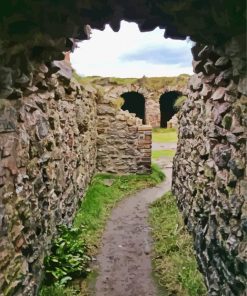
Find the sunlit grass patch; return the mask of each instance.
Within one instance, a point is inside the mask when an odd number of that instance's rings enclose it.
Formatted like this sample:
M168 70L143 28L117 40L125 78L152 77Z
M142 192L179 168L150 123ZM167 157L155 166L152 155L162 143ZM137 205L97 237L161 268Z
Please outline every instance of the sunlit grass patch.
M153 151L152 152L152 158L155 159L162 157L173 157L175 155L176 151L174 150L155 150Z
M182 218L178 210L174 196L170 192L165 194L162 198L152 204L150 208L150 220L152 228L152 234L154 241L154 252L153 259L154 275L159 285L163 290L165 295L170 296L174 295L185 296L201 296L206 295L206 291L201 274L197 269L197 264L194 253L192 239L188 232L187 232L183 223Z
M177 142L177 132L175 128L155 128L153 129L152 138L153 142L160 143L164 143L168 142L169 143L173 142Z

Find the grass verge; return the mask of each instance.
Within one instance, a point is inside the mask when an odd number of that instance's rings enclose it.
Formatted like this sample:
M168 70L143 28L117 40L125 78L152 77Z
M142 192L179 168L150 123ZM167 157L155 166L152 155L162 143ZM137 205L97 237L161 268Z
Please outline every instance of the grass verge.
M155 150L153 151L152 152L152 158L155 159L162 157L173 157L175 155L176 151L174 150Z
M154 276L157 280L161 291L161 295L172 296L170 295L189 296L201 296L206 295L206 290L203 281L202 276L198 270L193 248L192 238L186 230L176 204L175 198L169 191L160 199L152 204L150 208L150 220L152 227L152 234L154 241L154 254L153 258Z
M176 129L172 128L154 128L153 131L152 136L153 142L159 143L170 142L177 142L177 133Z
M51 262L50 257L56 263L65 257L73 261L75 256L71 258L70 254L68 254L68 245L70 250L78 249L79 244L86 246L86 253L81 256L94 256L97 252L106 222L112 210L118 201L119 201L124 197L144 188L154 186L164 179L164 175L157 165L153 164L152 167L152 173L149 175L129 175L121 176L109 174L99 174L94 177L83 200L74 220L73 227L73 241L65 241L67 238L71 240L71 236L65 231L66 236L60 237L55 243L55 247L60 239L67 249L65 250L59 248L58 254L51 254L46 261ZM50 285L44 284L39 295L42 296L70 296L79 295L84 296L89 295L87 291L87 283L73 284L73 275L69 274L63 274L64 278L69 279L63 284L64 280L60 281L55 281ZM53 267L49 266L49 276ZM85 270L81 270L81 274L86 274ZM78 252L74 255L78 256ZM78 263L78 258L75 262ZM89 272L89 279L91 275Z

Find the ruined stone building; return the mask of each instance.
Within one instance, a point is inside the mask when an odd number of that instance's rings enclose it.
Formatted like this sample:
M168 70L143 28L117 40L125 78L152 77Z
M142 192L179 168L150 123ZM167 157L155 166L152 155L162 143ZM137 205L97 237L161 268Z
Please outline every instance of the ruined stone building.
M148 78L144 77L140 79L132 79L134 78L125 79L117 78L118 82L113 79L115 78L91 78L91 84L100 89L104 94L104 96L116 101L122 98L122 105L120 102L121 110L127 110L131 113L135 114L138 118L142 119L142 123L154 127L167 127L167 122L178 112L174 107L175 100L182 96L186 96L188 91L187 86L189 78L189 75L183 74L176 77L166 77ZM80 81L85 87L84 83L88 84L90 80L87 77L85 82L81 77Z
M158 26L166 29L165 37L185 39L188 35L195 44L192 49L194 74L190 79L187 91L188 98L179 114L180 127L177 153L174 159L173 190L187 226L193 236L198 263L205 280L209 295L246 295L246 282L247 182L246 153L247 119L246 29L246 4L244 0L217 0L211 1L181 0L133 1L93 0L44 0L40 1L24 0L15 1L3 0L0 5L0 162L0 295L36 295L42 276L43 257L48 253L58 225L71 223L78 204L96 170L104 171L107 163L111 172L133 172L149 170L150 162L151 129L141 125L140 119L116 108L114 102L90 86L84 87L72 79L69 67L61 69L64 53L73 47L72 39L82 40L87 38L87 30L83 30L89 24L92 28L103 29L107 22L115 32L119 30L121 20L137 22L141 31L149 31ZM116 138L116 129L121 129Z

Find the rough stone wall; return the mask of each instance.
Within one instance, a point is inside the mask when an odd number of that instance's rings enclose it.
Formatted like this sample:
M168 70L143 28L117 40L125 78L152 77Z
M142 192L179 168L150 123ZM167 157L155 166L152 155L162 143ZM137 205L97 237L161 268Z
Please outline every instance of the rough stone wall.
M152 126L153 127L160 127L161 116L160 113L160 105L158 100L147 99L145 102L145 108L146 122L147 124Z
M192 49L194 59L193 63L195 74L189 82L190 93L179 114L179 139L177 151L174 161L173 182L173 191L177 198L179 206L183 213L186 224L193 235L199 266L205 277L209 295L246 295L247 290L246 257L247 243L247 173L246 162L247 114L247 93L246 66L244 58L245 52L236 40L232 40L232 47L229 43L223 50L215 49L209 46L197 45Z
M21 89L20 98L2 99L0 107L0 228L0 295L34 295L41 276L41 269L44 257L56 232L56 226L62 223L68 224L71 222L79 200L83 197L86 188L95 170L96 158L96 104L93 95L80 87L76 82L67 80L65 76L61 76L50 73L45 65L41 65L34 74L32 83L23 80L20 84Z
M174 83L174 78L170 78L168 76L166 84L164 84L162 88L155 89L151 89L144 85L143 79L138 80L133 83L129 83L125 85L115 85L108 80L110 79L101 79L93 81L96 85L100 85L106 94L108 98L115 100L119 98L123 93L136 92L144 96L145 102L145 120L146 124L155 127L160 127L160 105L159 100L161 95L167 92L173 91L177 91L185 95L187 94L187 88L183 85L177 86L173 86L169 85L169 78L171 84ZM149 77L144 79L148 81ZM180 81L178 75L177 79Z
M118 174L135 173L142 174L151 172L151 152L152 142L151 137L152 133L151 126L142 125L142 120L127 111L120 110L112 105L110 101L104 101L97 105L98 120L97 129L98 133L97 146L97 170L101 172L118 173Z

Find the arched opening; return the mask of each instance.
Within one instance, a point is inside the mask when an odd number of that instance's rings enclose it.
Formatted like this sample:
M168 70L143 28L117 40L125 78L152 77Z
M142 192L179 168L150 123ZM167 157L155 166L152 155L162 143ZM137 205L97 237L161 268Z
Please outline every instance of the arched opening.
M167 123L173 116L176 112L174 105L174 104L176 100L181 94L180 92L174 91L169 91L171 92L167 92L161 95L160 100L160 127L165 128L167 127Z
M127 110L131 113L135 113L137 117L143 120L143 124L145 124L145 99L143 95L137 92L131 91L133 92L127 92L122 94L121 97L124 99L124 103L122 107L122 110Z

